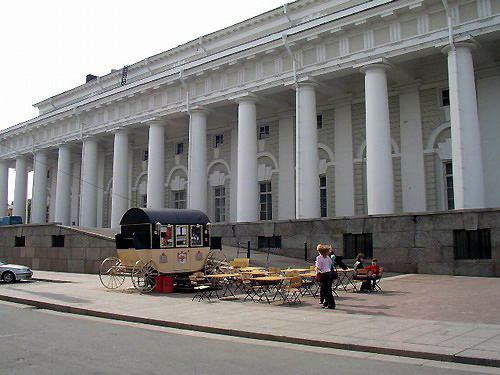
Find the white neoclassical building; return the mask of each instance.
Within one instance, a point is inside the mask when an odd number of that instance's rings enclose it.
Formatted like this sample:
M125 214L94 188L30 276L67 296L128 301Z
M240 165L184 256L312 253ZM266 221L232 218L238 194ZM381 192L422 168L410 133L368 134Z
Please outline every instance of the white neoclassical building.
M40 116L0 132L0 213L6 214L8 167L16 170L13 214L26 216L27 174L34 171L30 222L54 221L87 227L117 227L123 213L131 206L192 208L205 210L214 222L243 222L432 211L500 206L500 0L299 0L105 75L36 104Z

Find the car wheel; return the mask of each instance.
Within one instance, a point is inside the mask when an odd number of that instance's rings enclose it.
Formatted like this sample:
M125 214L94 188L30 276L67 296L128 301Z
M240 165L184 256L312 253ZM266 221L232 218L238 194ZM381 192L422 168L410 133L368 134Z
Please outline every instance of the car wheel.
M2 275L3 282L4 281L6 283L10 283L15 281L15 276L12 272L8 271Z

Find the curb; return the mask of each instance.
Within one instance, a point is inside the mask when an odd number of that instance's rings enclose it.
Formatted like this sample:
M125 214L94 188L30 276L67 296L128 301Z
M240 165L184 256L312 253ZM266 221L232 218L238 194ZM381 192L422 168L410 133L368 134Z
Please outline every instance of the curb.
M470 357L458 355L442 354L427 352L378 347L356 344L348 344L286 336L282 336L270 334L206 326L154 319L100 311L45 302L10 296L0 295L0 300L37 307L37 308L73 314L137 323L194 331L238 337L302 345L318 347L322 347L353 351L368 352L376 354L380 354L446 362L493 367L500 367L500 360L484 358Z

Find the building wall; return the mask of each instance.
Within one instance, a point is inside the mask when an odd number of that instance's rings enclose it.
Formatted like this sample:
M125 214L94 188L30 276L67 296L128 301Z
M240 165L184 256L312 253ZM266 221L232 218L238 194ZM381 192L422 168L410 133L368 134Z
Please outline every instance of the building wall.
M315 250L317 244L322 243L331 244L339 256L344 254L343 236L347 233L359 234L371 232L373 240L373 255L386 270L394 272L500 277L500 209L474 210L452 211L439 213L369 216L346 219L341 218L333 219L278 221L270 223L258 223L230 225L224 224L213 224L211 232L211 236L222 237L223 244L234 246L239 242L251 241L251 248L256 250L259 236L281 236L282 249L271 249L272 253L304 259L304 243L307 243L308 259L313 260L317 254ZM454 255L453 230L472 230L490 228L492 259L456 260Z

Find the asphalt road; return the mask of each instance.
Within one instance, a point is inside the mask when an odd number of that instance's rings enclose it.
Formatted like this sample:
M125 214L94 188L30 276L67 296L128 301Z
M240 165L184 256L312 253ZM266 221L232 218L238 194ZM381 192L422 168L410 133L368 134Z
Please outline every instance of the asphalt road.
M56 313L24 306L0 302L0 374L203 374L253 374L372 374L402 374L465 374L500 373L499 369L434 362L415 364L421 360L382 356L378 359L358 358L367 353L343 352L338 350L306 347L279 343L271 343L155 327Z

